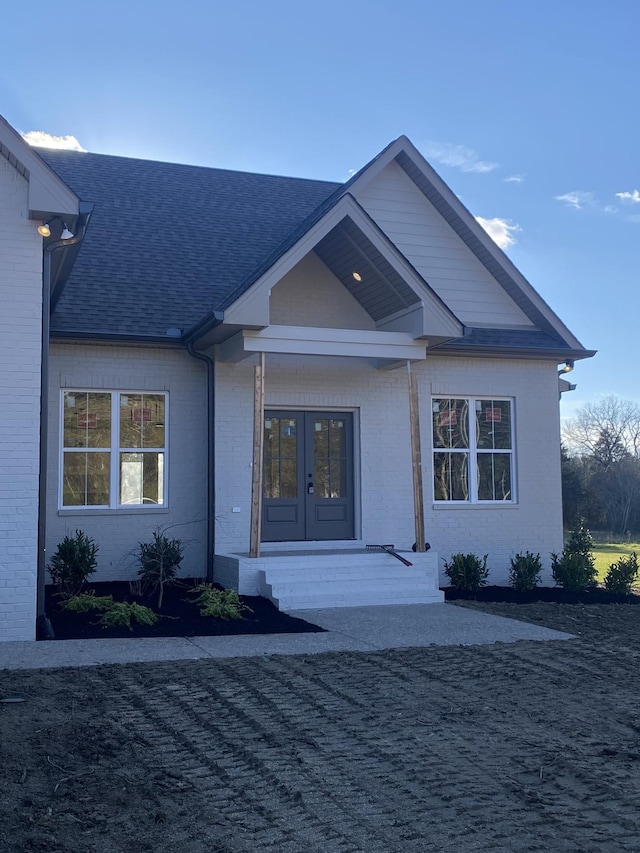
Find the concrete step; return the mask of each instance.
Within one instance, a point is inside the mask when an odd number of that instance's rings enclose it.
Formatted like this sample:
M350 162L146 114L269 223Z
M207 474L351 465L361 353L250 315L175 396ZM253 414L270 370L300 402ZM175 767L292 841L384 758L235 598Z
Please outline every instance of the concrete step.
M374 580L380 579L398 582L420 581L425 578L425 570L414 567L403 567L400 563L397 569L392 566L358 566L350 565L343 567L322 568L321 570L311 573L305 568L295 569L281 568L265 570L265 574L271 583L306 583L310 576L329 581L338 581L351 579Z
M259 574L260 593L271 600L281 609L305 609L393 604L430 603L442 601L443 596L438 587L437 555L417 555L415 565L408 568L391 556L382 552L348 554L325 554L288 556L281 560L280 555L260 561Z
M309 597L301 596L288 596L279 600L278 605L279 609L285 611L367 606L401 605L442 603L445 595L439 590L435 590L413 595L387 594L383 596L368 595L364 593L360 593L348 596L344 595L340 596L325 597L313 596Z

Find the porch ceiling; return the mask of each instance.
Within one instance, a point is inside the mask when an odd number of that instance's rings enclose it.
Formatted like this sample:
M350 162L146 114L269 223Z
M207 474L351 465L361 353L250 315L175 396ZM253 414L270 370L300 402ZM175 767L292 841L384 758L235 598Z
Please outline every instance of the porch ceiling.
M336 277L376 322L420 303L420 297L386 259L350 217L346 217L315 246L315 252ZM354 277L354 273L360 276L359 280Z

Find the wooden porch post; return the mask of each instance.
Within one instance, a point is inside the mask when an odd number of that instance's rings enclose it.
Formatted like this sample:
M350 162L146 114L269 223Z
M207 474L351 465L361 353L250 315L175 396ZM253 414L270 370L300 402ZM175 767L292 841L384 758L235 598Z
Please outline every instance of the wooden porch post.
M259 352L259 361L254 370L254 426L253 449L252 488L250 539L250 558L256 558L260 556L260 540L263 485L264 433L264 404L265 352Z
M414 509L416 545L417 552L425 552L425 532L421 450L419 416L418 393L414 375L412 374L410 361L407 361L411 447L413 479Z

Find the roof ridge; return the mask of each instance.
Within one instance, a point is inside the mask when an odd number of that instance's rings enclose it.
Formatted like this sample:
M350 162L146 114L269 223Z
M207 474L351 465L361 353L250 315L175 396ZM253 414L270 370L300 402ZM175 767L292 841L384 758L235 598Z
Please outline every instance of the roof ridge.
M253 177L260 177L320 184L324 184L340 188L343 184L337 181L293 176L289 175L280 175L264 172L256 172L195 164L135 157L86 151L77 151L70 149L60 149L32 146L46 162L47 155L82 158L93 157L130 163L143 163L151 165L172 167L181 169L200 170L208 172L216 172L229 175L245 175Z

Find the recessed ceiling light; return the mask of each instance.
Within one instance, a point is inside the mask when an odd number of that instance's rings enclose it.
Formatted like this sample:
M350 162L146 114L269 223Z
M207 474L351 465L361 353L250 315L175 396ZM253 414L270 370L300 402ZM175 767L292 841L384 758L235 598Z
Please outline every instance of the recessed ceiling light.
M361 274L356 271L355 270L352 274L353 278L357 281L359 282L362 281L362 277Z

